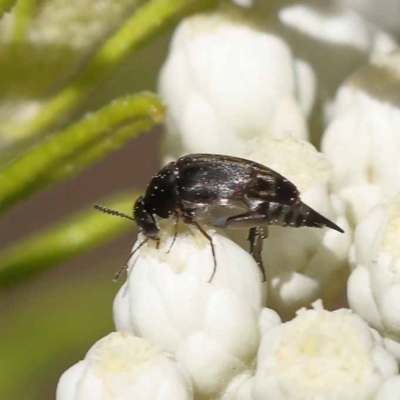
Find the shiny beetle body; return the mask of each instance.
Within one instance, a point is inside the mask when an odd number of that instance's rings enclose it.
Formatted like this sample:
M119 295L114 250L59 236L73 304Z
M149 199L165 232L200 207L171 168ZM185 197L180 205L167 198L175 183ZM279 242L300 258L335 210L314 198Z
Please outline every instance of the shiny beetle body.
M220 228L230 228L249 229L250 252L256 260L265 280L265 275L261 256L262 240L267 237L267 229L269 225L296 227L326 227L342 232L341 228L302 202L295 185L276 172L260 164L244 159L222 155L204 154L192 154L180 158L164 167L151 180L144 195L139 197L134 206L134 219L142 233L149 239L158 241L159 227L156 218L173 218L198 227L205 237L210 241L216 267L214 247L210 236L203 230L202 225ZM102 211L117 214L116 212L102 208Z

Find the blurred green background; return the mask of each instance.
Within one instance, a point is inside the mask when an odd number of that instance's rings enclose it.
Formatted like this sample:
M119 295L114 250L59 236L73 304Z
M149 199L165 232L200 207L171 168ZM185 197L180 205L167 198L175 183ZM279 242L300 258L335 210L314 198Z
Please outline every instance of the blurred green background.
M160 164L159 149L162 114L156 100L145 96L131 99L133 114L138 113L132 122L118 114L124 100L105 110L118 121L108 128L107 118L102 120L101 140L91 142L65 155L65 146L74 146L87 132L79 126L74 130L68 127L87 114L107 105L114 99L144 90L155 91L158 71L166 55L171 29L183 15L209 5L213 1L183 0L86 0L66 2L61 0L0 0L0 212L0 296L1 327L0 332L0 398L4 400L53 399L57 382L62 372L82 358L94 342L113 330L112 313L113 298L122 282L114 283L112 278L125 262L135 238L136 230L132 223L101 214L92 209L92 204L111 197L110 203L129 214L137 193L144 188ZM98 129L99 115L94 113L91 119L84 119L92 133ZM28 179L24 184L21 177L28 172ZM55 163L45 164L53 156ZM110 6L110 11L97 11ZM129 135L138 137L127 141ZM139 134L144 126L146 134Z
M156 91L157 75L167 53L171 31L181 17L216 5L217 0L0 0L0 357L0 400L35 400L54 399L57 382L62 372L81 359L94 342L113 330L112 311L113 299L123 281L113 283L114 275L126 261L136 236L135 226L129 221L108 216L93 210L92 204L98 202L130 214L136 195L145 188L151 176L160 167L160 141L162 134L163 106L155 96L141 91Z

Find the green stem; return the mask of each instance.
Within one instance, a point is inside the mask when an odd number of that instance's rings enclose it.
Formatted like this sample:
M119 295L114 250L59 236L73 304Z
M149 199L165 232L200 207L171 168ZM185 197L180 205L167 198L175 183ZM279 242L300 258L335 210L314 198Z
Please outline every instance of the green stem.
M137 10L116 33L109 38L79 74L74 78L70 84L47 103L31 121L10 126L5 130L10 137L28 137L44 130L57 120L60 115L67 112L76 107L83 97L103 79L129 54L135 52L150 41L154 37L158 35L185 15L205 8L215 4L216 0L150 0Z
M24 39L26 31L28 27L31 20L31 17L36 7L37 0L18 0L14 9L13 13L14 15L13 20L13 24L11 36L11 40L15 46L20 45Z
M98 212L92 208L82 211L31 237L21 240L16 244L0 252L0 287L6 287L52 267L59 263L109 240L126 230L133 229L134 225L123 219L105 215ZM133 204L137 195L132 193L126 193L104 201L107 207L131 214Z
M55 183L56 182L74 175L79 171L92 164L112 151L116 150L132 137L133 132L142 132L149 129L149 122L146 118L141 120L135 121L130 124L115 131L112 136L103 137L98 143L95 143L83 153L76 156L73 161L64 165L60 168L54 170L49 173L49 182Z
M121 146L128 139L136 136L142 131L150 128L164 117L164 108L154 95L147 93L142 93L115 100L107 106L75 123L61 132L43 140L38 145L5 166L0 172L0 211L4 211L14 203L26 197L35 191L67 176L75 175L84 168L113 150L117 146Z

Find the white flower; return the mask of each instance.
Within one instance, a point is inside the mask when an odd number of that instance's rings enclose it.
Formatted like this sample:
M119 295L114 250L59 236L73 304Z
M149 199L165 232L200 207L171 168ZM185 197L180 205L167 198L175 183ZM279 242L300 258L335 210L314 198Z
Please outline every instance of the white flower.
M173 159L187 153L205 152L229 154L239 150L248 139L260 135L281 136L288 133L299 138L307 138L307 130L303 113L295 98L297 91L301 92L299 96L306 108L312 100L312 85L297 83L295 76L298 68L308 83L312 78L306 66L295 64L288 46L266 24L247 14L229 10L197 15L183 20L175 31L168 57L161 71L159 82L159 92L168 108L167 122L166 155Z
M385 53L393 50L396 46L395 40L387 34L380 31L356 12L344 6L338 0L279 2L279 6L273 5L272 10L272 18L280 22L280 35L291 48L295 59L300 61L310 69L315 76L317 83L315 91L316 101L314 111L310 120L310 136L313 142L319 143L324 123L330 112L330 104L338 87L347 76L358 67L367 61L372 52Z
M192 234L185 232L179 233L169 252L173 238L173 228L163 227L160 248L156 249L152 244L145 244L131 260L128 280L118 293L114 303L114 317L117 329L128 330L140 336L148 338L164 349L175 355L176 359L190 374L197 394L210 398L221 393L233 377L247 370L253 361L259 344L258 318L265 298L259 270L253 258L231 240L212 230L207 231L212 238L216 253L217 269L213 280L209 282L214 266L210 244L196 228L192 228Z
M253 400L252 392L254 384L255 364L252 369L245 372L237 376L232 380L227 388L223 394L220 398L222 400ZM272 310L267 308L263 308L260 315L259 324L260 331L262 336L266 331L271 329L276 326L280 325L282 321L276 312Z
M397 365L395 359L383 348L378 335L372 331L364 321L349 310L343 309L331 312L324 310L320 302L316 302L312 310L300 310L292 321L273 327L263 334L257 360L257 366L252 394L254 400L307 400L311 399L326 400L372 400L377 390L384 381L397 373Z
M190 382L174 361L146 339L138 338L127 332L114 332L94 344L84 359L70 368L62 375L58 384L56 400L171 400L193 400L193 395Z
M397 0L378 0L380 1L372 0L341 0L349 7L351 7L363 14L367 19L372 21L388 31L399 32L400 28L399 18L400 14L400 2Z
M252 393L254 382L254 377L252 371L247 371L234 378L230 383L225 392L219 399L222 400L253 400Z
M336 299L345 284L348 273L348 253L351 242L351 232L344 214L344 209L339 198L328 190L328 185L331 175L331 166L321 154L309 143L291 138L276 139L264 137L252 140L240 155L265 165L280 173L295 184L301 193L301 199L308 205L340 226L346 232L342 234L330 229L269 227L269 236L264 242L263 256L269 284L268 299L268 306L276 310L285 318L293 316L294 312L302 306L309 305L313 301L321 297L328 303Z
M400 189L400 134L400 51L390 55L375 57L370 64L365 66L348 79L340 89L335 102L333 119L324 135L322 146L324 153L334 166L334 186L347 201L348 211L353 222L358 222L372 206L384 198L395 195Z
M247 8L253 6L254 3L253 0L232 0L233 2L234 3L242 7Z
M380 31L365 20L357 13L341 4L336 0L324 0L326 1L297 2L287 5L283 4L278 13L278 17L283 25L283 34L291 45L296 56L308 62L314 69L318 77L318 83L320 92L327 91L329 95L333 95L341 81L356 67L367 60L371 52L388 52L396 48L396 42L388 35Z
M357 227L355 235L355 250L354 254L356 266L348 282L348 300L352 309L383 335L385 345L400 361L400 195L373 208Z
M390 378L386 381L384 383L379 390L374 400L398 400L400 397L400 376L396 374L396 376Z

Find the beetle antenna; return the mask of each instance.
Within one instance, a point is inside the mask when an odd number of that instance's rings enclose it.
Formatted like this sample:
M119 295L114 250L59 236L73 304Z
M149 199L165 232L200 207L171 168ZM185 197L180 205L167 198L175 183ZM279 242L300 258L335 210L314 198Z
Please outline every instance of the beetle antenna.
M130 260L133 256L133 255L150 239L146 238L131 252L123 267L117 272L113 280L115 282L117 282L124 271L128 269L128 265Z
M134 218L131 217L121 212L111 209L105 207L97 204L94 204L94 208L106 214L107 214L124 218L131 220L135 222Z

